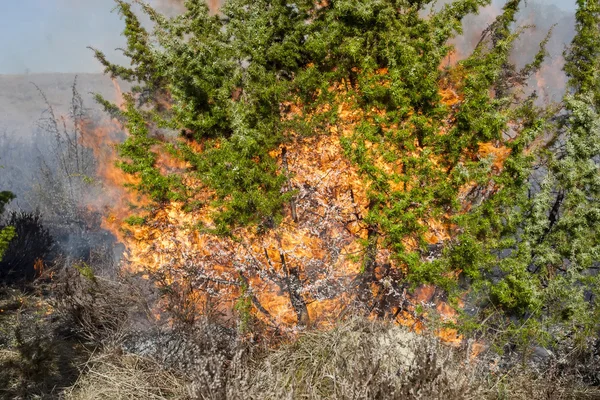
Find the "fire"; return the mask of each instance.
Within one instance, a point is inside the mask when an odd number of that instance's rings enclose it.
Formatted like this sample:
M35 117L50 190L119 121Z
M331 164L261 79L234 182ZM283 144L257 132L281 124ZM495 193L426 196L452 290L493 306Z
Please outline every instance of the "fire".
M208 3L211 13L216 14L218 11L219 10L221 1L219 0L209 0Z
M34 262L34 268L36 276L38 276L38 277L42 275L45 269L45 265L43 260L40 258L36 258L36 259Z
M342 150L338 139L326 135L300 140L296 146L287 148L287 166L291 179L290 185L299 189L295 201L297 222L289 212L279 227L263 234L254 233L253 228L241 228L233 233L239 240L221 237L195 229L199 222L211 227L210 210L204 209L190 213L184 212L179 204L173 203L156 212L149 223L139 226L127 227L126 242L129 251L128 260L130 267L137 271L166 272L169 280L189 281L203 291L218 291L221 304L217 305L221 312L239 296L242 283L246 281L252 294L256 298L255 313L267 324L279 326L294 326L299 320L298 312L290 303L290 280L311 280L311 286L301 288L294 294L305 302L309 320L315 324L332 319L340 310L341 304L339 297L351 292L352 281L360 271L360 263L348 256L360 251L358 240L366 234L357 226L356 211L365 209L366 195L359 185L358 175L350 163L339 155ZM313 157L316 148L321 157Z
M194 288L186 295L194 301L187 302L193 313L209 312L206 305L216 292L219 300L211 304L222 316L231 317L232 306L241 294L241 287L247 285L253 300L255 316L270 326L289 327L304 321L317 325L335 319L349 299L348 294L361 267L355 256L361 252L360 239L367 237L359 218L366 213L367 195L355 167L343 157L339 134L327 134L306 138L296 137L293 145L275 150L272 155L282 164L282 153L286 154L286 169L290 178L289 187L298 190L294 200L295 218L289 211L280 226L264 234L257 234L253 228L240 228L234 234L239 240L216 236L196 227L211 228L211 207L191 212L184 211L181 204L173 202L149 213L145 224L129 226L123 220L131 214L131 204L142 205L146 203L122 188L123 183L134 184L138 181L116 167L117 158L114 133L117 121L110 127L85 126L85 144L93 149L99 162L98 174L106 183L106 187L116 191L110 210L105 215L104 226L115 234L127 247L126 267L132 271L162 276L162 284ZM177 172L184 176L188 165L161 152L158 165L162 173ZM209 199L209 190L200 190L200 183L196 181L199 200ZM348 109L341 112L350 121L356 120ZM122 92L115 81L116 98L122 99ZM290 304L290 297L303 304ZM304 281L310 281L310 285L294 285Z
M357 281L361 273L364 242L369 236L363 218L368 214L368 187L353 163L344 156L342 139L352 137L359 122L385 116L385 110L372 109L366 112L354 106L355 99L346 91L347 82L339 82L328 89L337 96L334 104L325 106L311 114L303 115L301 104L282 104L282 119L311 118L336 106L339 118L336 124L326 124L312 136L304 137L292 131L286 133L288 140L270 153L288 179L285 190L294 190L295 197L286 207L283 220L277 227L260 233L253 227L236 228L230 237L217 236L210 232L214 225L211 216L214 210L210 205L190 212L184 209L184 203L172 202L158 206L122 187L138 183L138 179L117 168L118 155L115 147L122 139L124 128L115 120L108 126L84 125L84 143L93 149L99 165L98 172L111 199L103 223L127 248L123 268L153 278L159 286L170 287L178 302L162 304L166 308L178 304L175 311L189 320L206 313L219 316L222 321L234 323L236 306L243 297L250 301L252 317L265 326L282 331L294 331L298 326L329 326L355 301ZM402 303L390 304L385 312L398 322L419 331L425 328L424 315L417 315L417 305L434 302L431 308L451 322L456 319L456 311L443 301L422 298L423 292L402 295ZM212 191L187 172L190 165L156 148L158 169L164 174L177 173L195 193L195 200L209 205ZM451 237L450 215L419 220L426 229L425 239L431 244L442 243ZM449 110L449 118L438 134L444 134L451 127L453 108L463 100L458 88L445 81L439 88L440 97ZM390 271L404 272L391 257L391 250L380 247L375 260L380 267L375 272L380 281L391 280ZM481 157L493 156L499 171L509 153L504 147L481 143L479 151ZM402 162L376 157L376 166L390 176L403 174ZM445 341L455 343L462 338L451 328L441 328L437 333ZM418 182L397 182L390 178L389 185L394 190L407 190ZM144 224L128 224L125 219L143 208ZM376 70L377 84L387 85L387 69ZM373 297L377 298L392 287L372 285ZM119 106L123 108L123 95L117 81L113 81ZM365 141L366 150L375 154L381 143ZM179 138L200 153L205 144ZM417 248L417 235L405 239L408 248ZM412 155L419 158L423 150L416 147ZM170 97L165 93L164 106L170 108ZM384 131L399 128L395 126L383 126Z
M115 78L111 79L114 88L115 96L115 101L119 108L123 109L125 102L123 95L123 92L118 82Z
M82 133L81 140L82 144L93 151L97 166L96 173L102 182L102 198L90 201L90 207L101 212L104 216L102 223L102 227L112 232L120 241L124 241L120 227L123 220L129 216L132 208L148 204L148 200L126 189L126 187L135 185L139 182L139 178L126 173L117 166L118 159L117 144L123 141L126 136L122 126L115 118L108 123L99 126L90 120L82 120L80 128ZM119 107L123 110L124 104L123 93L117 81L113 79L115 98Z

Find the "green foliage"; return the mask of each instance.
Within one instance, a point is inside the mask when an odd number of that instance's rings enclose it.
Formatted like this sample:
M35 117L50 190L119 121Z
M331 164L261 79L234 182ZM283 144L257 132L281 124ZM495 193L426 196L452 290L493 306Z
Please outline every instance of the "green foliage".
M81 276L93 283L97 282L95 273L94 272L92 267L83 261L81 264L74 264L73 266L78 272Z
M249 290L248 283L242 282L240 289L240 295L236 301L234 308L239 314L239 331L242 333L246 333L251 331L251 325L254 319L252 312L252 295Z
M156 138L151 137L143 113L135 107L133 97L125 94L126 104L122 116L126 121L125 127L130 135L124 142L118 146L119 154L126 160L119 163L121 170L140 177L140 182L137 186L140 192L148 195L157 202L164 202L168 200L182 200L184 190L182 186L180 177L174 174L164 176L156 167L156 162L158 155L152 148L160 143Z
M12 200L15 198L14 194L8 191L3 191L1 192L0 193L0 215L3 214L5 206Z
M127 218L123 221L127 224L133 226L138 225L142 225L146 222L146 218L138 216L132 216Z
M6 251L10 242L14 237L15 235L15 231L14 227L10 226L0 229L0 259L1 261L2 257Z
M593 93L596 107L599 105L598 88L599 83L598 59L600 56L600 38L598 38L598 16L600 12L600 6L597 0L577 0L576 25L576 35L573 40L570 48L565 53L565 57L566 63L564 68L570 79L569 84L574 91L581 93Z
M466 217L466 235L474 239L481 239L486 257L481 257L479 264L485 279L474 282L502 312L493 316L494 325L504 327L512 340L525 344L525 338L548 339L552 342L571 337L575 345L583 344L585 338L596 335L598 324L597 294L600 282L596 271L600 257L600 234L598 226L600 211L600 177L598 161L600 154L600 121L598 97L600 85L597 74L600 58L599 36L600 10L598 1L578 1L577 34L566 56L565 70L569 77L569 89L560 111L549 109L542 120L532 121L527 129L538 132L544 128L548 140L533 159L522 154L515 157L524 144L515 142L507 172L513 171L514 163L531 166L517 177L516 184L506 185L488 203ZM523 324L509 321L506 316L517 316ZM545 122L551 118L560 120L554 125ZM496 224L489 224L494 221L491 213L495 214ZM527 141L535 135L527 134Z
M4 227L0 227L0 262L4 254L7 249L10 242L15 236L15 231L14 227L8 226ZM0 191L0 217L4 212L5 206L11 201L15 198L14 193L7 191Z
M113 77L137 81L137 100L155 102L151 111L138 110L133 97L126 97L125 110L119 113L131 135L120 149L124 160L120 167L141 178L139 189L159 202L168 200L191 201L193 195L176 176L163 176L156 166L156 154L160 142L148 132L153 125L179 129L185 138L201 143L205 150L199 153L183 143L173 146L180 157L191 164L191 170L213 191L211 203L218 211L214 218L219 231L225 233L234 225L259 223L268 227L279 221L282 207L292 194L281 191L286 178L279 172L275 159L269 154L285 141L288 130L315 132L324 126L323 121L335 122L337 117L333 111L311 121L299 120L286 121L281 118L281 105L301 98L305 113L331 102L330 85L343 79L366 89L350 88L361 108L367 110L374 106L389 111L379 125L401 124L404 128L385 137L377 126L365 122L350 143L377 140L390 146L385 155L393 159L413 148L414 137L433 154L437 145L436 133L447 110L440 102L438 91L441 73L437 68L450 49L445 42L459 31L461 18L490 2L485 0L461 0L448 5L428 19L419 14L426 5L407 2L375 1L362 2L336 1L319 8L309 1L296 2L293 7L285 2L232 0L226 3L220 16L210 16L204 3L188 2L185 14L169 20L147 5L142 6L155 24L155 32L145 31L127 3L118 0L117 9L125 18L128 47L124 52L132 59L132 68L113 65L97 50L96 55ZM407 157L406 164L415 166L400 176L389 176L372 166L372 157L349 154L373 180L373 215L367 218L391 233L389 241L402 253L402 236L420 231L417 220L452 205L456 187L449 188L444 174L423 158ZM377 199L376 192L386 192L387 180L398 180L416 172L431 189L386 193L388 200ZM375 85L374 71L387 67L391 84L386 88ZM456 162L465 146L454 146L452 157ZM173 106L167 110L158 103L166 97ZM103 101L109 112L117 112L115 107ZM480 125L486 127L490 121L482 118ZM142 93L153 93L149 100ZM452 136L462 137L463 130Z
M152 102L154 106L151 111L138 110L133 97L126 97L127 103L121 115L131 136L119 149L125 161L119 165L126 171L142 178L138 188L158 202L170 200L193 202L193 195L176 175L163 176L156 166L156 148L160 148L160 142L150 134L149 128L156 125L180 130L183 136L202 144L207 149L200 154L181 142L171 149L191 165L194 175L214 191L210 202L218 211L215 218L219 232L227 232L232 225L255 223L270 225L278 220L282 205L290 196L280 194L285 177L278 174L275 160L267 154L282 141L282 130L279 111L281 102L289 95L289 78L299 66L299 58L293 55L299 51L306 14L302 9L305 5L290 7L283 2L233 2L222 11L226 15L230 14L231 22L209 15L207 6L199 2L189 2L185 15L167 20L145 4L144 9L157 26L152 36L143 28L127 3L119 1L116 7L125 18L128 47L125 52L132 60L132 68L125 68L109 63L100 51L95 53L112 76L139 82L133 92L139 93L135 100ZM165 110L158 104L162 97L170 99L173 108ZM109 111L117 114L117 108L103 101Z

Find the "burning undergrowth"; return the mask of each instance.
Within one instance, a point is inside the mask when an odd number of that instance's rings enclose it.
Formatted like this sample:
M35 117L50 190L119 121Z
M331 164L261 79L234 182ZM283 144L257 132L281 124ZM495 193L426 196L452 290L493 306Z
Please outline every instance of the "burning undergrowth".
M171 309L181 320L193 323L200 315L213 314L223 323L234 326L240 318L279 331L328 324L354 307L362 308L368 314L387 317L420 329L423 324L422 312L417 312L425 303L449 321L455 320L456 312L442 300L431 303L434 296L421 294L429 289L410 295L410 283L401 283L407 272L406 266L393 257L389 239L371 229L366 219L372 204L372 186L349 154L360 150L374 160L374 166L386 176L384 185L394 191L409 192L423 184L405 171L406 164L385 154L382 144L358 136L359 127L366 121L386 121L386 110L374 108L365 113L350 93L362 90L356 82L341 81L329 88L332 104L303 115L304 104L291 102L280 104L282 121L300 118L317 119L333 111L337 113L338 123L325 123L309 135L287 131L285 142L268 153L285 182L281 189L288 197L281 221L262 221L259 227L236 227L226 235L218 234L214 216L221 206L214 204L215 192L198 177L183 150L186 146L201 154L207 147L220 148L219 140L194 140L192 132L185 132L181 139L173 132L148 123L148 139L155 143L146 150L157 156L153 163L156 180L174 180L194 194L186 200L166 199L156 202L134 190L145 178L136 165L123 163L117 148L123 137L132 137L122 120L113 120L112 125L96 126L89 121L80 121L81 138L77 142L92 150L96 161L95 172L103 182L100 191L82 191L95 197L81 202L95 213L102 215L101 226L111 232L127 248L123 268L150 277L169 296L175 296L177 301L166 300L162 307ZM412 233L405 235L400 246L414 252L425 245L430 250L421 256L435 261L441 247L457 235L454 216L470 209L473 204L498 192L499 185L480 186L474 181L467 181L460 189L460 207L458 211L424 215L415 219ZM461 67L451 68L438 87L441 104L448 109L444 122L435 128L438 136L445 136L454 129L457 119L455 112L464 101L460 80L467 80ZM505 137L503 141L478 142L476 148L459 156L462 163L491 159L490 176L499 175L511 153L509 142L513 139ZM433 168L448 173L453 167L425 148L418 137L404 154L415 159L426 158ZM125 104L146 99L123 96L115 80L118 105L113 111L132 117ZM375 85L390 87L386 68L375 71ZM380 124L384 132L413 128L412 121L405 126ZM464 36L469 43L477 43L486 38L469 30ZM524 89L526 81L514 71L510 78ZM168 93L160 109L171 112L171 97ZM234 103L244 96L239 87L231 96ZM458 44L457 59L463 58L464 45ZM537 82L543 86L544 68L538 72ZM449 340L456 341L455 331L446 331ZM459 269L446 277L451 280L460 273ZM552 71L561 64L556 61L548 68ZM351 144L363 141L364 149ZM225 161L225 169L234 168ZM486 9L490 16L497 13Z
M204 313L215 312L232 323L235 304L241 297L248 300L261 322L276 328L290 327L296 324L306 325L332 319L341 312L346 301L341 301L349 292L361 265L351 258L360 254L358 219L364 194L355 171L349 163L338 156L341 152L339 141L331 137L313 137L298 143L299 148L282 148L276 156L283 162L290 177L287 188L296 192L286 216L278 228L262 233L250 228L237 229L229 238L212 234L211 210L184 211L183 204L175 202L148 210L142 218L123 220L132 213L128 199L112 206L104 225L111 228L127 246L127 268L137 272L149 274L164 287L174 287L181 292L186 291L190 298L183 302L189 309L176 310L187 320L197 318ZM159 160L159 169L181 171L181 165L167 158ZM121 182L110 168L100 174L116 185ZM307 149L316 149L322 156L314 157Z
M140 181L118 168L117 156L105 126L86 131L96 155L111 161L97 170L108 188L118 194L105 210L102 226L112 231L126 247L122 268L130 272L139 273L157 284L165 295L156 312L166 311L178 321L192 325L204 316L210 315L222 324L234 326L242 319L247 330L254 331L261 326L272 332L291 332L298 328L331 326L343 315L351 315L358 309L374 316L386 316L418 330L423 329L424 319L416 309L428 304L446 320L455 320L456 312L429 288L422 288L414 295L408 293L409 286L396 284L405 273L390 257L390 253L381 240L372 272L374 283L364 283L364 245L369 239L369 231L364 221L368 206L368 189L356 168L344 154L341 139L352 136L356 126L365 116L355 109L342 84L329 88L339 99L339 114L344 122L325 126L326 131L305 137L290 131L288 142L270 153L287 180L283 190L294 194L286 205L283 220L275 227L260 230L255 227L236 228L227 236L215 234L214 206L190 210L184 203L175 201L157 204L122 187L122 183L132 185ZM195 192L194 201L210 205L212 192L189 172L189 163L163 153L156 161L156 168L164 174L178 174ZM432 248L449 238L449 221L431 219L425 223L431 230L426 236ZM497 171L501 170L505 151L490 144L481 144L479 157L496 154ZM455 90L446 83L440 90L444 102L450 106L462 100ZM455 329L444 329L438 333L445 340L456 343L461 340ZM289 104L284 119L297 118L300 107ZM380 160L380 165L390 170L401 169L401 165ZM182 139L184 144L202 149L203 145ZM363 303L364 291L368 292L370 306ZM386 70L378 72L384 78ZM178 144L177 138L168 142ZM450 127L445 125L440 134ZM417 244L416 236L410 243Z

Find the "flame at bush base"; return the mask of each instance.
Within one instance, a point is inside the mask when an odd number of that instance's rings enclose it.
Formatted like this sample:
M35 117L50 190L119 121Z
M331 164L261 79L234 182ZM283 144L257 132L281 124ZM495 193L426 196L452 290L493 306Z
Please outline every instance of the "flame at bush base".
M255 227L237 228L230 238L211 234L213 209L209 206L190 212L177 202L154 206L147 199L125 189L123 185L135 185L139 180L117 168L118 156L115 147L123 130L115 120L112 127L95 127L91 124L84 126L86 145L93 149L99 162L98 175L103 178L111 206L104 205L105 215L103 226L115 234L127 248L123 268L152 278L165 293L163 307L189 323L202 314L210 314L234 325L242 313L248 313L255 322L279 330L293 330L298 326L322 326L332 324L357 301L357 283L361 274L368 231L362 219L368 212L368 188L355 167L344 155L341 139L353 135L355 125L367 116L353 107L343 88L343 83L329 89L339 93L338 114L342 123L325 127L324 132L306 138L288 132L289 143L270 152L290 178L286 188L295 190L293 202L284 213L284 219L276 228L259 233ZM419 331L423 329L425 314L418 315L416 305L421 304L435 310L447 321L456 321L456 312L444 302L424 293L434 289L422 288L415 293L398 292L393 295L395 302L387 304L385 314L400 323ZM162 173L181 173L188 186L197 188L197 200L209 203L210 190L186 173L187 164L162 152L156 164ZM373 297L397 290L389 271L402 271L390 256L390 251L384 247L378 250L375 263L388 269L376 277L381 281L371 287ZM448 218L420 221L429 227L425 237L432 245L451 238ZM494 166L498 172L509 153L507 147L481 143L478 157L494 156ZM449 85L439 88L442 101L450 108L463 100ZM445 342L458 343L462 339L453 328L441 328L437 333ZM402 164L377 159L378 168L392 172L402 169ZM142 223L126 223L125 219L135 213L144 208ZM366 142L367 150L376 150L379 144ZM292 113L299 113L299 108L289 104ZM384 85L386 70L379 70ZM389 183L397 190L402 190L395 181ZM382 115L383 111L371 110L372 114ZM282 156L285 150L286 164L284 169ZM202 148L200 144L189 142L196 148ZM442 126L440 135L450 127ZM118 98L121 91L115 81ZM451 115L447 124L454 123Z

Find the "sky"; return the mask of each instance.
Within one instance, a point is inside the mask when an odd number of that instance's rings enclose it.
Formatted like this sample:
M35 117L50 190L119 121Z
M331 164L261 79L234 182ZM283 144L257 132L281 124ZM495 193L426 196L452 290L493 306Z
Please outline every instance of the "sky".
M76 73L93 73L102 71L102 67L94 58L87 46L95 47L105 52L111 60L121 62L122 60L115 48L124 46L124 40L120 35L124 25L116 13L111 11L114 7L114 0L0 0L3 6L0 10L0 74L16 74L53 72ZM537 0L549 5L553 4L565 10L574 10L576 0Z
M0 74L12 74L50 72L101 72L100 64L93 58L91 50L85 48L90 45L105 50L110 54L114 55L113 49L125 43L120 36L122 24L117 13L110 13L115 3L111 0L1 0L3 4L0 14Z

